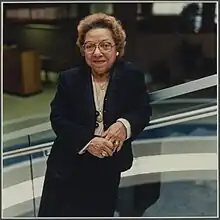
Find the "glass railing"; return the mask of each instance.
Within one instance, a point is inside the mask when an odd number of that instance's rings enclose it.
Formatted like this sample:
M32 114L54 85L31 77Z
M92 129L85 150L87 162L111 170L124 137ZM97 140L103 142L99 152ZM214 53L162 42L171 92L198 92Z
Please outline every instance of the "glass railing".
M217 86L217 75L212 75L204 78L165 89L151 93L151 100L153 111L152 120L164 117L199 109L216 105L217 101L217 94L216 90ZM48 116L43 116L39 118L40 123L32 126L28 126L24 128L19 128L19 130L13 130L10 132L4 133L3 140L3 150L6 151L29 146L30 144L28 141L27 134L33 135L32 144L38 144L47 142L53 140L55 137L55 135L51 128ZM6 130L9 129L6 123Z
M218 76L214 75L212 76L193 81L155 92L151 96L152 98L153 116L152 118L154 119L175 114L187 112L193 110L199 109L212 106L217 104L217 89L216 82Z
M158 123L155 122L146 129L148 138L145 138L144 133L133 143L134 157L135 157L132 169L122 174L122 179L119 192L119 206L117 212L122 216L128 216L132 215L130 206L134 201L134 196L139 198L137 202L143 201L148 194L144 191L149 190L149 186L157 189L162 184L160 199L153 206L146 210L148 205L143 206L143 204L133 208L133 215L143 214L145 216L158 216L153 207L160 206L161 197L165 200L170 197L166 197L167 191L174 186L172 193L174 198L170 198L170 202L180 202L173 191L183 188L193 189L199 193L202 187L208 187L206 190L215 190L217 175L216 123L201 123L201 120L207 121L207 119L213 119L210 121L216 121L217 109L214 108L208 112L205 108L204 113L198 112L198 114L192 111L186 116L174 115L171 121L165 118ZM37 145L32 145L35 141L35 136L29 135L28 138L30 147L4 152L3 157L4 176L3 181L3 206L4 216L36 216L39 204L46 165L46 160L53 142ZM184 126L189 122L195 126L190 134L186 132L184 136ZM161 137L155 136L151 131L160 129L159 133L165 135ZM166 215L180 216L173 207L172 211L176 211L176 214L167 212ZM173 131L169 131L171 126L179 125ZM20 194L24 187L26 193ZM186 126L189 128L187 132L191 129L189 124ZM198 129L203 130L200 135ZM209 183L213 188L209 189ZM216 197L212 197L213 203ZM178 131L183 134L177 135ZM191 134L197 131L197 134ZM198 202L195 196L194 200Z
M137 216L154 217L213 216L217 216L217 124L217 112L216 95L204 97L198 94L198 99L195 97L187 97L184 90L181 95L173 97L158 98L158 92L157 94L158 102L154 99L152 103L155 112L158 109L157 117L152 117L150 124L133 143L134 163L131 169L123 173L119 192L118 207L114 216ZM46 160L55 136L48 121L42 124L4 134L3 169L3 216L6 217L32 217L37 216L42 187L46 166ZM151 206L148 198L154 194L155 203ZM208 82L208 86L202 89L211 89L216 86L216 80L213 85ZM188 106L183 104L188 102Z

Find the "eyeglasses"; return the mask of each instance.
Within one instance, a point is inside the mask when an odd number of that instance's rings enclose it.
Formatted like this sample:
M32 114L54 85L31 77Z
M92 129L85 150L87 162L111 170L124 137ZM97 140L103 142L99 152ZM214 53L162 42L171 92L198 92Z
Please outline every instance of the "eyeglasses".
M85 53L91 54L94 53L94 52L96 49L98 47L101 53L106 53L110 52L115 45L112 45L110 42L102 41L97 44L89 42L85 43L83 46Z

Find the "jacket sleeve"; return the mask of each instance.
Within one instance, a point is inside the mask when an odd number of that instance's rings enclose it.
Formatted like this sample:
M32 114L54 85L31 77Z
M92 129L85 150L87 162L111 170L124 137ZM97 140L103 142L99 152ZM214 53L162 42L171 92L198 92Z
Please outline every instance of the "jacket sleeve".
M51 110L50 117L52 129L53 129L57 137L61 142L65 146L62 146L70 149L72 153L76 154L92 139L94 135L83 125L78 124L73 122L71 119L71 122L68 118L69 111L67 103L68 97L67 80L64 74L65 73L61 73L58 80L58 85L56 93L51 103Z
M134 74L132 75L131 86L131 94L129 108L128 112L121 116L125 119L130 123L131 129L131 140L135 140L136 138L141 132L145 127L149 125L150 118L152 114L152 110L150 104L150 100L149 95L147 92L146 86L144 78L144 73L140 71L134 71Z

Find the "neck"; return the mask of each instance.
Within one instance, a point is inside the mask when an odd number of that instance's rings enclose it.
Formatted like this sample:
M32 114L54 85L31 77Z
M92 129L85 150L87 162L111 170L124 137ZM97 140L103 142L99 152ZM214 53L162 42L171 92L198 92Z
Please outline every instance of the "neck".
M99 82L103 82L108 80L109 76L109 75L108 71L107 73L99 74L93 71L92 70L92 74L95 80Z

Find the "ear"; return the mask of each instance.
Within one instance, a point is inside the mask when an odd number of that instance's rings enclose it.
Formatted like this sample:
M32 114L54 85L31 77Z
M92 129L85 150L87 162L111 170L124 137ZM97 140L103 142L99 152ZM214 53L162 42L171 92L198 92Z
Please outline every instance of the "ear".
M85 56L84 51L83 49L80 49L80 52L82 56Z

